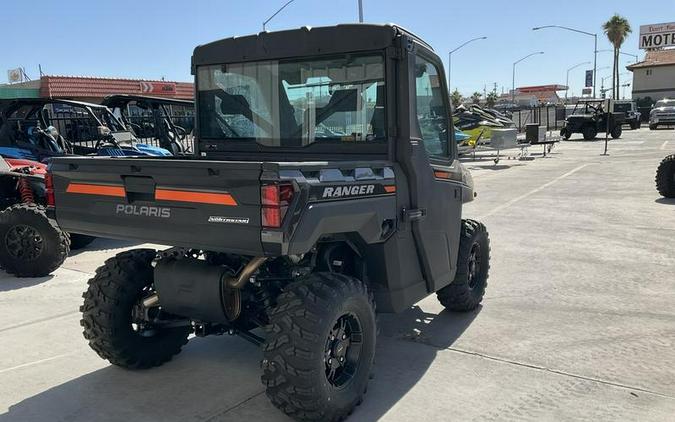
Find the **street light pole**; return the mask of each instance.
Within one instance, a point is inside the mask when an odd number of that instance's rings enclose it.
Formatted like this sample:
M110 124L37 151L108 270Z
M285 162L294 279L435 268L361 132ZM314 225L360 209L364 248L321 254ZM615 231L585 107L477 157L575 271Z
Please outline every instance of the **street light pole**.
M538 52L534 52L520 59L513 63L512 78L512 103L515 104L515 73L516 65L526 59L534 55L544 54L543 50Z
M266 24L270 21L285 8L295 0L289 0L280 8L272 15L266 20L262 23L263 29L264 32L266 29Z
M597 76L596 77L597 69L597 34L584 31L563 26L557 25L545 25L547 26L536 27L532 28L533 31L542 29L547 28L556 28L566 30L583 34L594 37L594 60L593 83L593 97L595 98L596 94Z
M448 55L448 89L451 93L451 63L452 53L460 49L468 44L478 40L484 40L488 37L485 36L481 36L483 37L477 37L469 40L465 42L449 52Z
M363 7L362 0L358 0L359 18L359 22L362 23L363 23Z
M566 103L568 98L569 84L569 75L570 71L578 67L586 64L590 64L591 63L587 61L587 62L580 63L568 69L567 68L566 83L565 97L565 101Z

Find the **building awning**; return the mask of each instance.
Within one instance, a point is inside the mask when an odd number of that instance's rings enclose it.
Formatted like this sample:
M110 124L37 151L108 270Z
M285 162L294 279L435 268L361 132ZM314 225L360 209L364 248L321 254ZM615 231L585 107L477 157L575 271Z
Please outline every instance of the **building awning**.
M117 94L127 94L148 95L190 100L194 100L194 84L189 82L182 82L113 78L86 77L70 76L41 76L40 97L81 98L102 98L108 95Z

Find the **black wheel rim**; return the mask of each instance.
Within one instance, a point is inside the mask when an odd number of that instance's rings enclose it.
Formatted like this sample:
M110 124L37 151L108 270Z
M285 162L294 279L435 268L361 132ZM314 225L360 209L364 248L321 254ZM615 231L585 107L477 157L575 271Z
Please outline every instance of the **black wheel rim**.
M12 258L27 261L35 261L41 254L44 247L44 241L41 234L33 227L25 225L15 225L8 230L5 236L5 243L9 254Z
M473 289L477 285L479 281L479 277L481 268L480 244L474 243L471 249L468 262L468 279L469 287Z
M354 377L358 369L362 346L363 339L362 328L359 318L350 312L339 317L330 332L327 339L324 354L325 374L329 383L335 387L342 388L349 384Z

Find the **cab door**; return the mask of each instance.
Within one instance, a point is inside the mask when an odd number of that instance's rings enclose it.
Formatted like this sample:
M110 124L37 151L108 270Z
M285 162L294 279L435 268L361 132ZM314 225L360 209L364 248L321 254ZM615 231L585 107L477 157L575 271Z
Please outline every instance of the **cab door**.
M462 191L457 176L458 164L451 119L451 111L442 67L437 58L422 46L418 44L408 56L407 64L408 98L408 122L409 142L405 156L399 153L398 159L406 173L409 184L411 209L405 212L404 218L410 222L417 249L419 260L424 273L429 293L437 290L452 282L455 274L461 224Z

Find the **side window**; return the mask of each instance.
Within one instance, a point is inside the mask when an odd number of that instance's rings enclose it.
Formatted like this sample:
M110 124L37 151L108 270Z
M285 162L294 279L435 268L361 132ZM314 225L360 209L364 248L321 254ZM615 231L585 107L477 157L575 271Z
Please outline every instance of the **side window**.
M439 74L435 66L421 57L416 57L415 65L416 77L416 112L417 120L425 148L429 156L433 156L445 158L449 156L448 145L448 126L449 112L444 103L442 93L442 86L439 79Z

